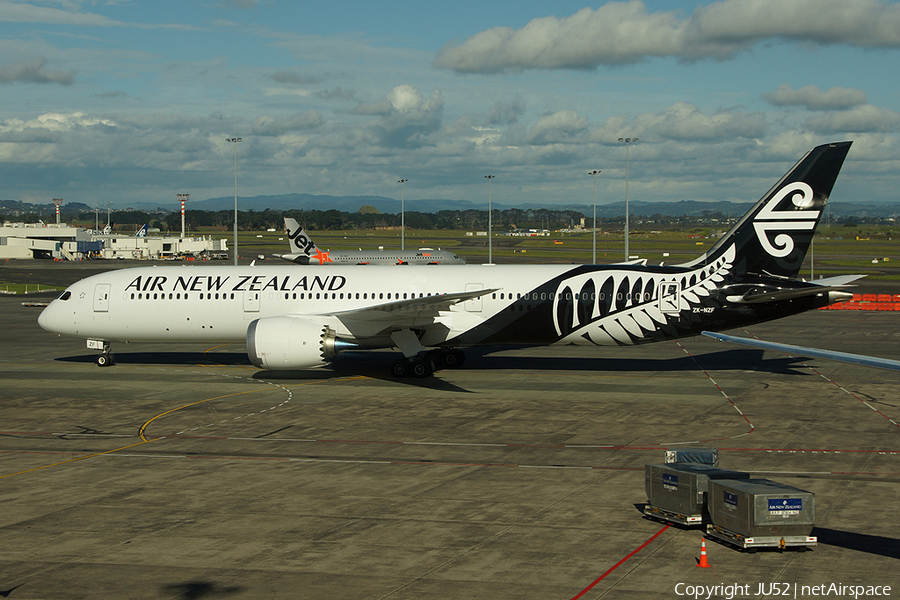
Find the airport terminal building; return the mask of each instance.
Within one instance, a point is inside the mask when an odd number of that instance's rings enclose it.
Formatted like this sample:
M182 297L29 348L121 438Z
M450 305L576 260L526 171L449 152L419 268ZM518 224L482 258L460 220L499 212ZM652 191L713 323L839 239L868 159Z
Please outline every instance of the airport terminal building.
M191 237L137 235L133 236L122 235L106 232L96 232L63 224L33 224L5 222L0 229L0 259L21 258L68 260L110 259L178 259L198 257L211 258L225 258L228 251L226 239L213 239L209 236Z

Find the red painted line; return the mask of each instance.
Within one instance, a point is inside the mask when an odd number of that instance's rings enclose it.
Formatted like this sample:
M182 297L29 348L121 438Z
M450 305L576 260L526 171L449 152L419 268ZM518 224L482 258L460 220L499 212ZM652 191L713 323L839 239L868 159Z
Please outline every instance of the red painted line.
M667 529L670 527L667 525L660 530L636 549L622 559L599 577L586 588L571 599L573 600L577 600L589 591L616 569L641 550L647 546Z

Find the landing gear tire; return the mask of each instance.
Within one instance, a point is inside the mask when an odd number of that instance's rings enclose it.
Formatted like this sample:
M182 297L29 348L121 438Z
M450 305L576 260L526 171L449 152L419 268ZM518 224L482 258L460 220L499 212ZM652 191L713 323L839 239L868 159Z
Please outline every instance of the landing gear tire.
M426 357L423 359L415 359L410 362L412 375L418 378L424 378L433 375L434 371L434 363L430 358Z
M465 363L465 353L455 348L444 353L442 357L442 361L445 366L449 368L459 368Z
M390 370L392 376L399 378L401 378L409 376L411 371L411 364L406 358L397 360L391 365Z
M104 353L97 356L96 362L99 367L105 367L113 365L114 361L112 355L108 353Z

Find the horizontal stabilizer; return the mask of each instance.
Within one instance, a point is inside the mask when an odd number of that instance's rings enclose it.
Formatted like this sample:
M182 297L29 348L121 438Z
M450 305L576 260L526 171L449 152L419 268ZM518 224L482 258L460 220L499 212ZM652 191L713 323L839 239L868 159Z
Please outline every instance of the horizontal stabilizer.
M821 286L817 284L815 287L767 291L759 291L741 295L730 295L725 298L729 302L739 304L752 304L795 299L804 297L813 296L825 293L839 293L847 286ZM837 301L843 298L832 296L830 301ZM850 299L853 294L846 294L846 299Z
M866 276L867 275L843 275L815 280L811 280L808 282L816 285L827 286L832 288L851 287L856 287L849 284Z
M823 358L843 362L891 370L900 371L900 361L869 356L797 346L751 339L705 331L702 334L713 339L758 348L818 358Z

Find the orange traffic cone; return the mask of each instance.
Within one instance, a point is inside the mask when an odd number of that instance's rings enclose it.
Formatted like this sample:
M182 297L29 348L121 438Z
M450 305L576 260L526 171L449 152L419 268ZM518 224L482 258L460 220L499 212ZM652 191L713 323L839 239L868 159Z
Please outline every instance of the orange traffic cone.
M699 562L698 567L707 568L711 566L708 562L705 541L704 537L701 544L701 553Z

